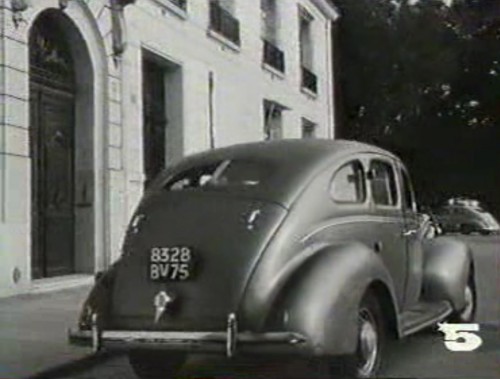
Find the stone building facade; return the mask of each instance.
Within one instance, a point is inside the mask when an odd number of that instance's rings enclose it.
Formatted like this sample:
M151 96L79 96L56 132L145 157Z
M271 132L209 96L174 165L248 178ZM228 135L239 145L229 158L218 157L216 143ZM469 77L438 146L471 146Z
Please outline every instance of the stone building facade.
M202 150L243 142L277 138L334 138L333 50L332 29L338 14L328 0L0 0L0 297L89 281L94 272L104 269L119 256L121 240L129 218L149 180L161 169L186 155Z

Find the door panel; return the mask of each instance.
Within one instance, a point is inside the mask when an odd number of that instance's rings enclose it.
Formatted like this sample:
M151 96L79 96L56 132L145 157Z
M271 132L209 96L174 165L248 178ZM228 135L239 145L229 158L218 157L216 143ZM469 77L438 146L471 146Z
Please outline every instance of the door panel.
M75 77L74 64L69 43L65 32L61 26L56 12L42 12L31 26L29 37L30 112L30 125L32 172L32 277L37 278L72 273L74 269L74 211L73 207L74 175L74 143Z
M44 125L44 144L43 149L45 157L44 187L45 201L44 214L46 226L46 239L45 243L46 255L46 275L51 276L69 273L73 271L73 237L74 233L73 194L73 103L72 97L52 94L53 95L42 97L41 117Z
M408 210L405 214L406 219L405 226L405 231L408 233L406 239L408 254L408 272L406 293L405 300L405 307L409 308L416 304L420 299L421 295L423 274L424 256L422 246L422 241L425 237L424 236L425 229L422 227L423 223L423 218L414 212Z
M403 306L406 289L408 270L407 264L408 260L408 254L406 242L406 238L404 235L405 221L402 206L401 194L399 190L398 179L395 168L395 162L388 158L375 155L371 157L368 175L369 181L371 209L372 216L380 217L383 221L379 223L378 228L380 241L379 242L379 248L381 256L393 280L399 305L401 307Z
M408 256L406 246L406 241L403 235L404 227L404 218L400 211L395 210L393 211L377 212L378 216L381 220L376 227L380 244L380 253L386 267L391 275L394 284L399 305L402 309L406 289L407 267Z
M419 302L421 296L423 273L423 266L424 260L423 256L422 241L425 237L425 218L417 212L415 197L410 178L405 168L400 164L398 170L401 192L401 196L403 200L403 207L405 218L405 236L408 254L408 270L405 299L405 307L410 308Z
M74 157L74 100L71 94L60 91L53 91L42 86L32 85L31 115L32 119L33 177L34 182L33 191L33 240L33 256L32 265L34 278L68 274L74 272Z

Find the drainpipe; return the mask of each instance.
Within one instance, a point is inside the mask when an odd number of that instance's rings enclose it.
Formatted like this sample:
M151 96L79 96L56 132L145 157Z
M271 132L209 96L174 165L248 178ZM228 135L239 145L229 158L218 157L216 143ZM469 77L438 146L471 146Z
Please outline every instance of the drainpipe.
M330 96L327 96L328 129L328 133L327 135L329 139L335 139L335 112L334 105L335 103L334 98L336 94L334 87L335 82L334 73L334 67L333 58L334 50L333 46L332 29L332 25L334 21L327 20L325 27L326 50L327 52L325 65L326 63L327 81L327 91L330 91Z
M213 71L210 71L208 79L209 93L209 115L208 113L209 121L209 137L210 149L215 149L215 142L216 136L214 118L214 94L215 90L214 75Z
M0 221L5 222L6 220L5 208L6 196L6 181L5 152L6 148L5 143L5 112L6 108L4 100L0 104L0 116L1 114L0 123ZM5 37L5 22L0 22L0 35L2 39L0 43L0 56L4 57L6 56ZM0 94L5 96L5 68L0 66ZM0 13L4 13L0 17L5 17L6 9L1 7L0 8Z

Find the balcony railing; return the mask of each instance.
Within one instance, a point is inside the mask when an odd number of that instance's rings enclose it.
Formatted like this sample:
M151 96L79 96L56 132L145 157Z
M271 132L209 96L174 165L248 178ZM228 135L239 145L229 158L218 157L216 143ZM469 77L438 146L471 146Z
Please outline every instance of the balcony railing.
M263 52L263 62L266 64L283 73L285 72L285 57L284 52L272 43L264 39Z
M185 11L187 10L187 0L168 0L168 1L182 10Z
M317 92L317 77L313 72L306 68L302 66L302 80L301 82L302 88L306 89L316 94Z
M212 0L210 3L210 29L218 33L237 45L240 45L240 29L239 22L230 12L226 10L217 2Z

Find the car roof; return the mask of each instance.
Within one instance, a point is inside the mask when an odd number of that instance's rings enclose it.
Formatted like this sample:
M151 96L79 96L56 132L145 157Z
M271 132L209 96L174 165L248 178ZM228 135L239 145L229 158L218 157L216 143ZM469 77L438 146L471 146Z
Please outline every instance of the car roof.
M190 166L196 163L208 160L220 160L242 158L248 157L269 159L285 164L296 164L306 162L313 165L321 161L354 153L368 152L391 156L397 159L394 155L385 150L375 146L356 141L346 140L308 139L286 139L282 140L256 142L232 145L227 147L219 148L207 151L190 156L185 159L185 164Z
M164 179L174 176L183 171L198 166L226 160L249 160L256 161L260 160L267 163L275 168L275 172L280 175L276 179L275 184L261 191L254 191L253 195L263 199L277 201L284 205L290 204L297 193L309 177L326 163L354 154L367 153L373 153L397 159L394 155L383 149L367 144L355 141L347 140L305 139L285 139L283 140L254 142L250 143L238 144L194 154L185 158L164 173Z

